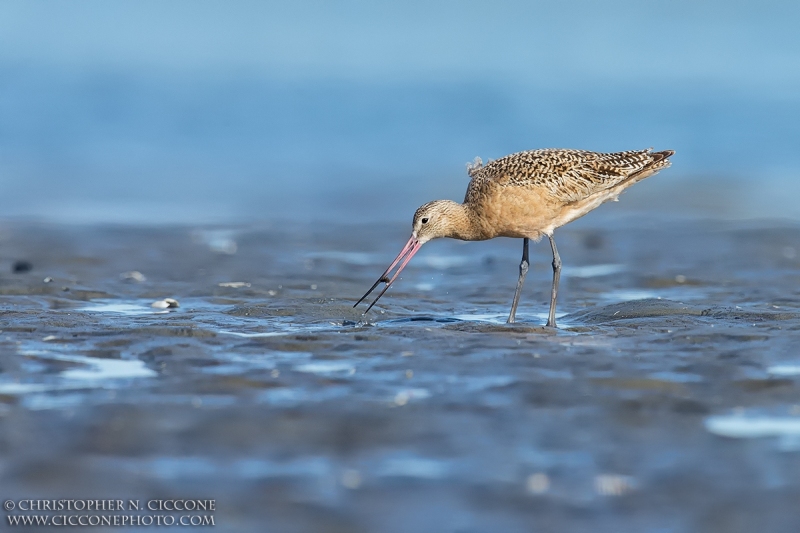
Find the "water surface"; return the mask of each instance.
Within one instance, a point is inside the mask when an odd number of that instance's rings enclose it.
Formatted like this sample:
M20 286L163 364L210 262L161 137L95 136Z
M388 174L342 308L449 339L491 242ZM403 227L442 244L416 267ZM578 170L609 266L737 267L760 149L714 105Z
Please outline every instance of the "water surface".
M645 220L596 217L560 230L557 236L564 264L558 330L543 328L550 282L548 246L535 244L517 325L504 324L514 288L521 245L512 239L468 244L446 241L429 242L369 316L351 308L405 242L404 227L327 225L205 228L179 226L164 228L3 224L3 246L7 274L0 276L0 448L0 481L8 493L53 497L100 494L122 498L195 495L217 500L216 527L228 531L526 531L548 527L561 531L794 531L799 526L793 503L800 490L798 379L800 331L800 256L790 253L800 243L800 228L793 224L717 223L669 219L650 226ZM32 272L10 274L11 258L31 261ZM167 297L179 300L180 308L160 309L150 305Z

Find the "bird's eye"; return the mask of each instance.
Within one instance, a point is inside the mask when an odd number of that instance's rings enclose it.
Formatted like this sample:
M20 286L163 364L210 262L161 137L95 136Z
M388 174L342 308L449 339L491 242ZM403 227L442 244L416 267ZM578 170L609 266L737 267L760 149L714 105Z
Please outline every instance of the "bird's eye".
M422 224L427 224L429 219L426 217L424 218L422 218L421 221Z

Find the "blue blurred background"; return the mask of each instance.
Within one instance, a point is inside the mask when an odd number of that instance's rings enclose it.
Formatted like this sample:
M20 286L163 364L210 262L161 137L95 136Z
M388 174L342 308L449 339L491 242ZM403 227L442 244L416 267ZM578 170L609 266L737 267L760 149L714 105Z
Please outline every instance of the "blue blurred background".
M800 31L799 1L543 2L511 1L295 1L291 2L125 1L46 2L5 0L0 9L0 215L77 222L236 222L252 220L409 220L418 204L436 198L461 199L468 179L463 165L478 155L485 160L536 147L570 147L609 151L650 147L676 149L673 169L632 189L617 206L624 210L648 209L711 217L800 217Z

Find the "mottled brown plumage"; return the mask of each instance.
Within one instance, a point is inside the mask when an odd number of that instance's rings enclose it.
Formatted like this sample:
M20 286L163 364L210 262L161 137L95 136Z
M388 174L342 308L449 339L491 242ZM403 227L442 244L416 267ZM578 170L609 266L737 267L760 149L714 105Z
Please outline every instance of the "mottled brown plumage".
M499 237L524 238L523 258L509 322L514 322L517 303L528 266L528 240L548 237L552 248L554 276L548 325L555 326L555 305L560 273L560 259L552 236L555 229L584 215L606 201L615 200L624 189L670 166L671 150L655 152L651 149L611 153L566 149L539 149L512 154L483 165L478 157L467 169L471 178L463 204L440 199L421 206L414 215L411 239L389 268L356 305L365 299L380 282L387 284L367 310L381 297L422 244L434 238L447 237L465 240L483 240ZM387 275L399 264L398 269L390 280Z
M472 178L465 198L466 202L474 201L493 184L511 187L536 188L547 192L548 196L566 203L575 202L620 183L646 169L659 170L670 165L667 158L674 152L670 151L652 153L652 149L612 153L603 153L566 149L539 149L512 154L491 162L484 166L470 166L469 173Z

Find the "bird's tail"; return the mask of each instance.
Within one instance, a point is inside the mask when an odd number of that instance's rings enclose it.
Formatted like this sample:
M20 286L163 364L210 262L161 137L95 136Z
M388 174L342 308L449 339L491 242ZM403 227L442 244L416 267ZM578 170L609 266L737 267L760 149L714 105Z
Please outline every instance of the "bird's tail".
M675 154L675 150L665 150L663 151L655 152L651 153L652 158L653 156L653 161L650 166L659 166L659 168L663 168L670 167L671 163L668 158Z
M638 172L630 176L627 181L632 181L635 183L653 175L662 170L671 166L671 161L668 159L676 152L673 150L663 150L665 151L653 152L649 154L652 158L651 162L648 164Z

